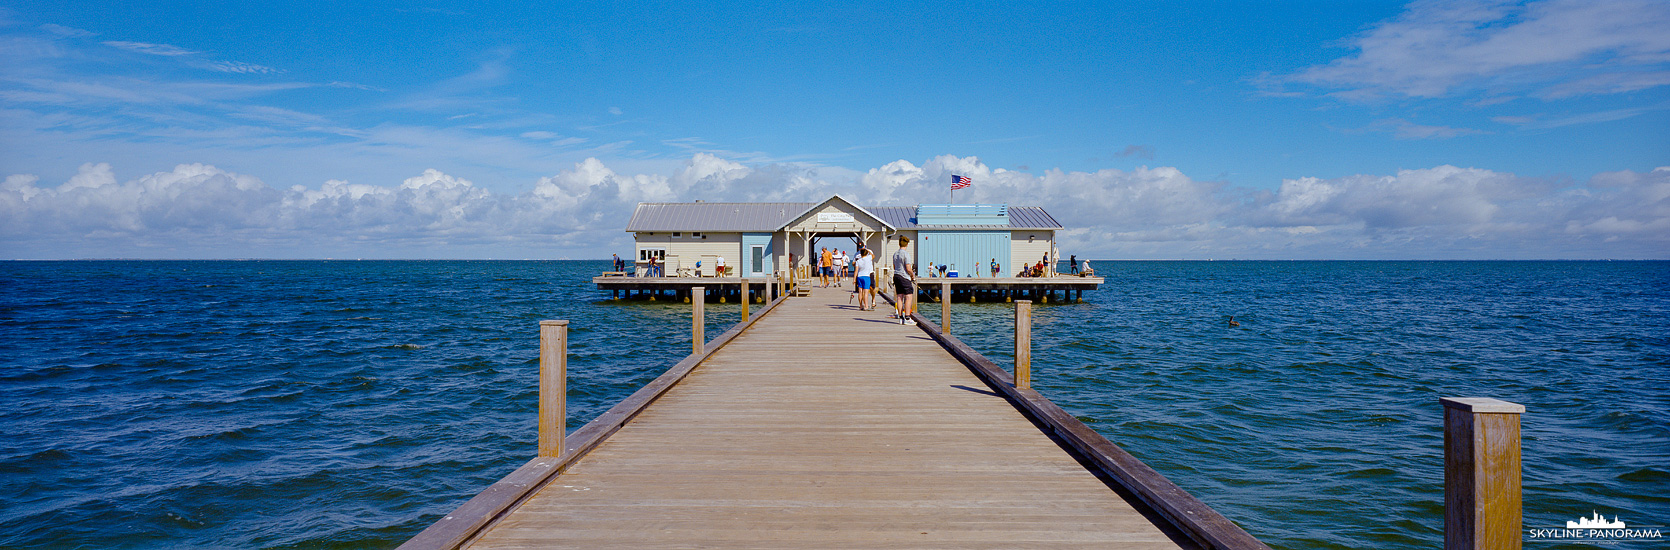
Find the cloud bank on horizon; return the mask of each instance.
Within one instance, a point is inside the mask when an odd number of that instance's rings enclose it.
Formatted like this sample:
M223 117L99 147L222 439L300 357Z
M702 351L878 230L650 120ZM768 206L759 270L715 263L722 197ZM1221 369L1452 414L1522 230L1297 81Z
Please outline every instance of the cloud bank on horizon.
M810 202L838 193L864 204L897 205L944 202L950 173L972 176L976 183L958 201L1042 205L1067 227L1061 237L1063 250L1084 257L1122 259L1539 259L1666 258L1670 249L1670 167L1598 174L1584 183L1526 178L1503 172L1446 165L1382 175L1288 179L1272 192L1195 179L1172 167L1084 172L1049 170L1040 175L989 167L974 157L939 156L917 165L903 159L860 173L831 172L787 163L751 167L699 152L672 175L618 173L596 158L587 159L516 194L496 193L431 168L392 187L331 180L318 187L273 188L256 177L194 163L122 182L108 163L86 164L70 180L51 186L30 175L9 175L0 186L0 239L9 258L322 258L598 258L630 250L630 239L622 230L636 203L673 201Z
M1064 224L1067 252L1111 258L1670 258L1670 32L1670 2L1659 0L1375 0L1320 11L1307 4L1179 2L954 6L958 17L921 17L899 33L897 10L837 4L764 7L730 3L637 10L585 5L475 3L456 10L409 10L355 2L317 18L204 0L165 4L85 0L69 11L50 3L0 6L0 176L0 258L164 257L583 258L627 250L624 222L638 201L816 201L836 192L868 205L942 202L950 171L977 179L958 199L1046 206Z

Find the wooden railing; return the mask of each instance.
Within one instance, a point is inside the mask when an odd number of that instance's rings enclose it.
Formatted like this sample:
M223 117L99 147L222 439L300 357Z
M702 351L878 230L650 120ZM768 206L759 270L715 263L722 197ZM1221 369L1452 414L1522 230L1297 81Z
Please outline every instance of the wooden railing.
M732 341L747 328L778 306L786 297L781 295L755 314L744 319L676 364L667 371L592 421L566 436L560 456L541 456L528 462L489 487L400 546L404 550L448 550L466 546L582 457L596 448L689 374L706 359ZM694 299L693 312L702 306L703 300Z
M1229 550L1269 550L1269 547L1138 459L1093 430L1030 387L1030 314L1030 301L1017 301L1017 321L1027 324L1024 342L1017 337L1017 346L1025 346L1027 350L1016 349L1026 365L1019 387L1015 377L958 339L945 333L918 312L911 315L917 326L935 340L994 390L1009 399L1024 414L1052 431L1070 446L1079 456L1115 481L1175 527L1205 548ZM881 293L890 302L894 301L892 295ZM1017 336L1022 337L1018 326Z

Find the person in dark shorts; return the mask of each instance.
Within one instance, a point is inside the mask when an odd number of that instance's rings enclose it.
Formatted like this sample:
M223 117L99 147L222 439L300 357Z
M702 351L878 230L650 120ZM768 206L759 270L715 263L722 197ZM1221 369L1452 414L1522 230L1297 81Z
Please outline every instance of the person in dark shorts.
M910 325L917 324L910 316L914 312L916 288L913 282L915 275L905 251L910 242L909 238L901 235L899 239L899 249L893 257L894 283L896 292L894 300L897 316L901 324Z

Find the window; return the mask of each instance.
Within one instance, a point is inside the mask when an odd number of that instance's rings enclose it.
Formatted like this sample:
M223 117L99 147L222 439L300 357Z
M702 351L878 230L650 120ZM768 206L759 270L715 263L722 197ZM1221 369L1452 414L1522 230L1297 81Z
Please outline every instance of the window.
M653 248L639 249L639 256L638 261L647 262L652 257L658 260L665 260L665 249Z
M681 232L672 232L672 238L680 238L681 236Z
M691 232L691 238L704 238L701 232Z

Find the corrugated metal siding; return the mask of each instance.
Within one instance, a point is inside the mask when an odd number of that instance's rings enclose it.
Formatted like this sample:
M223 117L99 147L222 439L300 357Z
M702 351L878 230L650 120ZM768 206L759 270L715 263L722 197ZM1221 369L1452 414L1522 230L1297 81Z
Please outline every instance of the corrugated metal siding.
M948 264L956 268L962 277L990 277L989 262L994 258L1001 262L1010 257L1011 232L1007 231L924 231L918 231L921 245L917 256L918 270L926 270L929 262L939 265Z
M1009 206L1008 211L1008 228L1047 229L1058 229L1063 227L1042 208L1034 206ZM873 206L865 209L898 229L917 229L916 206ZM962 229L973 230L988 229L993 226L971 225L935 225L933 229Z
M1007 205L958 204L960 205L921 205L917 206L916 221L919 225L945 226L958 225L979 225L1008 227L1010 223L1006 211Z

